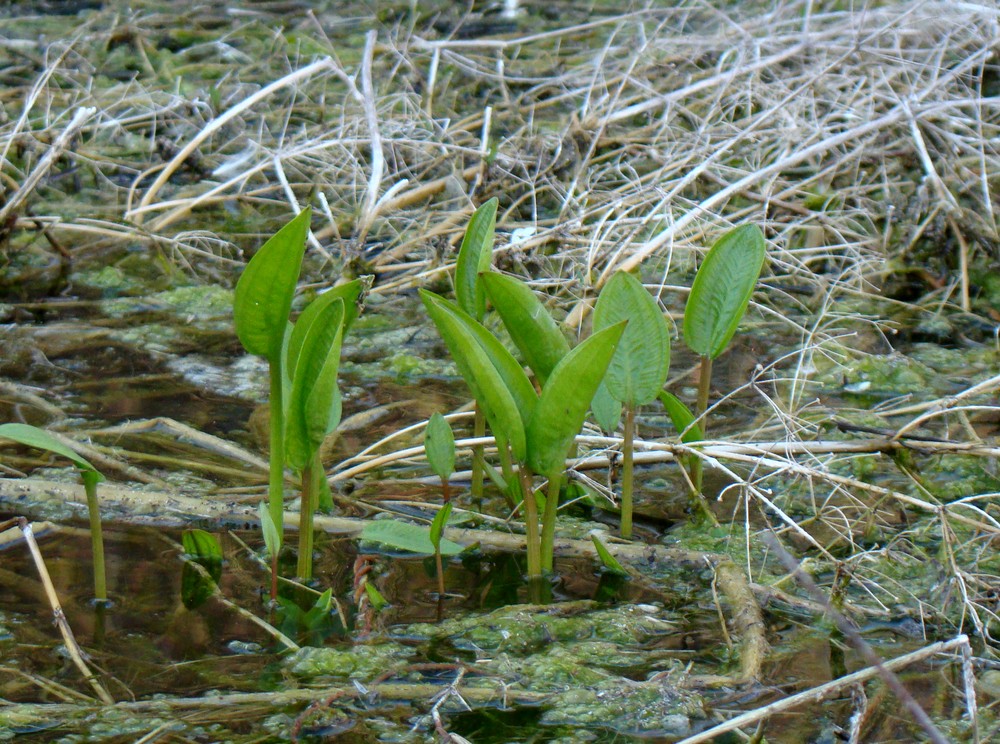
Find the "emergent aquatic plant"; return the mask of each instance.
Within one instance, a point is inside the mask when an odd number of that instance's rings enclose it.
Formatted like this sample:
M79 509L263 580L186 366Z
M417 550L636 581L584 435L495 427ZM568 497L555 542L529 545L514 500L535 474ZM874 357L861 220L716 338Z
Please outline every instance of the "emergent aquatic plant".
M95 599L100 602L107 602L106 575L102 527L97 494L97 486L104 478L87 460L47 432L32 425L16 423L0 424L0 437L8 439L29 447L45 450L70 460L77 468L84 486L87 501L92 548Z
M711 383L712 363L727 347L745 313L766 257L766 248L763 234L757 225L744 225L731 230L716 241L708 252L695 277L684 312L683 329L685 344L700 357L700 373L696 406L693 418L700 426L697 439L703 438L708 428L707 412ZM701 460L692 463L692 481L696 494L701 492ZM667 407L676 425L684 418L678 408L679 401L674 400ZM689 421L678 431L691 430Z
M424 443L426 455L431 468L441 480L442 488L442 502L447 505L450 501L450 493L449 480L454 471L456 454L454 434L448 422L439 412L435 412L430 419L425 430Z
M528 575L533 578L552 568L556 515L565 461L624 329L624 322L596 333L566 354L549 371L538 395L518 361L484 326L448 300L422 289L421 298L473 395L483 409L495 437L508 484L513 476L512 460L518 464L517 472L523 504L527 543ZM535 473L548 479L548 491L540 518L532 480ZM516 324L518 336L536 335L541 331L526 326L539 321L531 316ZM494 281L494 274L484 274L481 278L491 299L496 303L490 282Z
M480 278L481 273L487 271L491 264L498 199L492 198L480 206L471 217L457 257L454 284L456 300L459 307L476 320L482 322L486 309L486 297ZM482 445L473 446L471 494L474 499L481 499L485 468L484 449ZM485 434L485 415L477 404L474 415L473 435L478 438Z
M284 390L283 353L292 302L303 259L311 211L306 208L265 243L249 261L236 286L234 300L234 319L237 336L248 353L264 357L268 361L270 388L270 469L268 502L272 521L281 535L283 530L284 432Z
M633 483L633 446L636 410L639 406L652 402L662 389L668 375L670 360L670 332L665 317L650 294L634 276L620 271L611 278L600 294L594 311L594 329L599 330L623 321L628 323L606 373L604 384L609 397L624 407L621 519L621 537L630 538L632 531Z

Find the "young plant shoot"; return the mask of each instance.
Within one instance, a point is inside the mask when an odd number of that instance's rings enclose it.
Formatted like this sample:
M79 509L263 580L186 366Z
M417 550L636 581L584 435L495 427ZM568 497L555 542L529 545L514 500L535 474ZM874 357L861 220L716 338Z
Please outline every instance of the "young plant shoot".
M304 253L311 212L306 208L266 242L250 260L237 283L234 299L234 320L238 338L248 353L264 357L268 361L270 388L270 470L268 500L272 520L281 534L283 527L284 433L284 373L282 359L290 312Z
M459 308L478 321L482 322L486 309L485 291L480 280L480 275L491 267L498 199L492 198L480 206L471 217L457 257L454 286L456 299ZM483 445L475 445L473 449L471 491L473 499L478 500L482 498L485 465ZM485 435L485 414L477 404L474 415L473 436L479 438Z
M763 234L757 225L744 225L731 230L716 241L707 254L695 277L684 312L683 331L685 342L691 350L700 356L700 371L695 418L700 423L701 435L705 436L708 428L707 413L713 361L726 349L746 311L766 257L766 248ZM692 480L696 491L700 493L701 483L701 461L697 459L692 470Z
M602 291L595 306L594 321L595 332L626 320L627 325L606 373L604 386L611 399L620 403L624 410L621 521L621 537L630 538L632 533L633 489L633 444L635 433L635 418L637 408L653 401L662 389L668 375L670 360L670 332L665 318L656 302L637 279L628 273L621 272L614 274Z
M452 303L426 290L421 290L421 299L475 398L483 408L501 453L517 464L523 499L529 577L536 578L552 568L556 513L565 460L624 329L624 323L597 332L567 354L551 369L539 395L516 359L484 326ZM534 473L548 478L549 488L543 514L540 519L532 483ZM538 333L537 329L520 328L519 334ZM505 476L512 482L512 468L505 467ZM488 281L485 290L496 305ZM527 318L525 323L535 323L537 319Z
M439 602L445 597L445 587L441 544L444 528L450 516L453 507L452 503L448 502L436 514L430 528L430 539L434 548L436 572L438 585L438 598Z
M0 438L5 438L26 446L44 450L66 458L76 466L84 486L87 502L91 536L95 599L102 603L107 602L106 574L102 527L96 485L105 479L90 463L65 444L47 432L32 425L17 423L0 424Z
M434 412L425 430L424 442L426 455L431 468L441 480L442 488L442 499L444 504L448 504L450 500L450 491L449 480L454 471L456 454L454 434L448 422L439 412Z

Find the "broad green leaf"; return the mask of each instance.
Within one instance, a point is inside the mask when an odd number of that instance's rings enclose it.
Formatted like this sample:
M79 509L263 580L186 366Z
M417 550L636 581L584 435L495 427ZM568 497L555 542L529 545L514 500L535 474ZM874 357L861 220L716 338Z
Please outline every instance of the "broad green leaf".
M453 505L450 501L440 509L435 516L431 524L429 537L433 546L437 549L442 538L442 534L452 511Z
M390 548L421 554L434 554L435 550L430 538L430 531L429 527L393 520L378 520L366 524L361 533L361 539L380 543ZM463 551L463 546L446 539L442 538L440 542L440 554L445 555L455 555Z
M659 393L658 397L664 406L675 428L681 435L681 442L688 443L702 441L704 437L701 427L694 423L696 417L678 398L671 393L664 390Z
M340 298L324 307L323 312L315 316L305 332L296 363L291 370L292 385L286 412L286 460L291 467L300 471L304 468L328 431L331 418L339 419L339 398L336 379L343 329L344 306ZM336 405L338 410L331 410Z
M358 315L361 303L371 285L371 276L365 276L332 288L317 296L302 312L294 325L289 337L286 355L288 369L294 369L305 335L306 330L310 328L315 319L323 313L329 305L339 300L343 301L344 311L344 333L348 331Z
M500 316L514 343L542 386L543 386L554 368L569 351L569 344L552 317L530 287L516 278L493 272L486 272L481 275L480 279L490 300Z
M594 311L594 330L600 330L626 319L628 324L618 344L618 348L608 368L604 382L611 397L626 405L641 406L654 400L666 381L670 362L670 331L666 320L652 296L635 277L625 272L616 272L602 290Z
M428 461L433 471L443 480L447 480L454 471L456 454L454 434L448 422L439 412L435 412L430 419L425 430L424 443Z
M216 536L204 530L198 529L193 529L182 532L182 545L186 554L191 557L202 560L213 560L221 562L223 558L223 553L219 542Z
M611 572L623 576L628 576L628 573L617 559L611 553L596 534L592 533L590 536L602 565Z
M282 538L271 516L268 504L264 501L260 501L258 509L262 532L264 539L267 552L270 557L276 556L280 550Z
M732 338L746 310L766 257L766 248L763 233L756 225L744 225L730 231L721 237L710 249L696 275L685 309L683 327L685 341L690 349L700 355L714 359L722 353Z
M455 294L458 306L469 315L477 320L482 320L485 313L486 301L484 289L479 280L480 273L488 270L491 264L498 199L492 198L477 209L471 218L460 248L456 264L455 281Z
M595 421L602 431L609 434L614 432L619 424L622 412L622 404L611 395L607 388L606 377L599 386L591 403L591 409Z
M549 476L562 470L566 456L582 426L584 419L626 325L624 321L592 335L567 354L553 370L543 390L527 429L528 452L527 463L535 473Z
M507 383L480 342L473 328L481 325L446 301L430 292L421 289L420 294L426 309L446 344L461 373L476 399L482 403L488 420L496 436L503 437L509 444L516 460L524 461L526 446L524 424L518 403ZM530 389L530 384L522 370L520 376ZM517 387L523 388L523 383L517 382ZM515 360L514 366L521 371Z
M248 263L237 284L234 299L234 316L236 332L245 349L250 353L261 356L273 361L279 359L288 319L305 249L305 243L310 221L311 210L306 208L268 240Z
M47 432L32 425L17 423L0 424L0 438L6 438L23 445L45 450L64 457L72 462L80 471L81 476L94 482L99 482L104 480L103 476L83 457Z

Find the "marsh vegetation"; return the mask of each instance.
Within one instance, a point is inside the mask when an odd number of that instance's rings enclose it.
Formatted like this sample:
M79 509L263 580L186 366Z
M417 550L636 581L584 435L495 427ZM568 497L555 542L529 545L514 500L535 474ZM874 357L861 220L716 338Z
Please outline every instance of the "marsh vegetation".
M40 741L776 741L993 741L1000 726L1000 474L1000 314L998 13L988 2L783 0L647 3L309 3L185 4L9 3L0 12L0 392L0 737ZM735 241L743 248L724 270L717 261Z

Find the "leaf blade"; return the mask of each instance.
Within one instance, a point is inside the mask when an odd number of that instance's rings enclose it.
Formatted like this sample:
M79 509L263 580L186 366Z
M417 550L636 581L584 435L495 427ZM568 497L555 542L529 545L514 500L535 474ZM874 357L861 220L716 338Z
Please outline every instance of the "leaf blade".
M459 308L477 320L482 320L486 307L486 297L484 289L479 280L479 275L488 270L491 264L498 200L495 196L480 206L471 217L458 254L455 273L455 296Z

